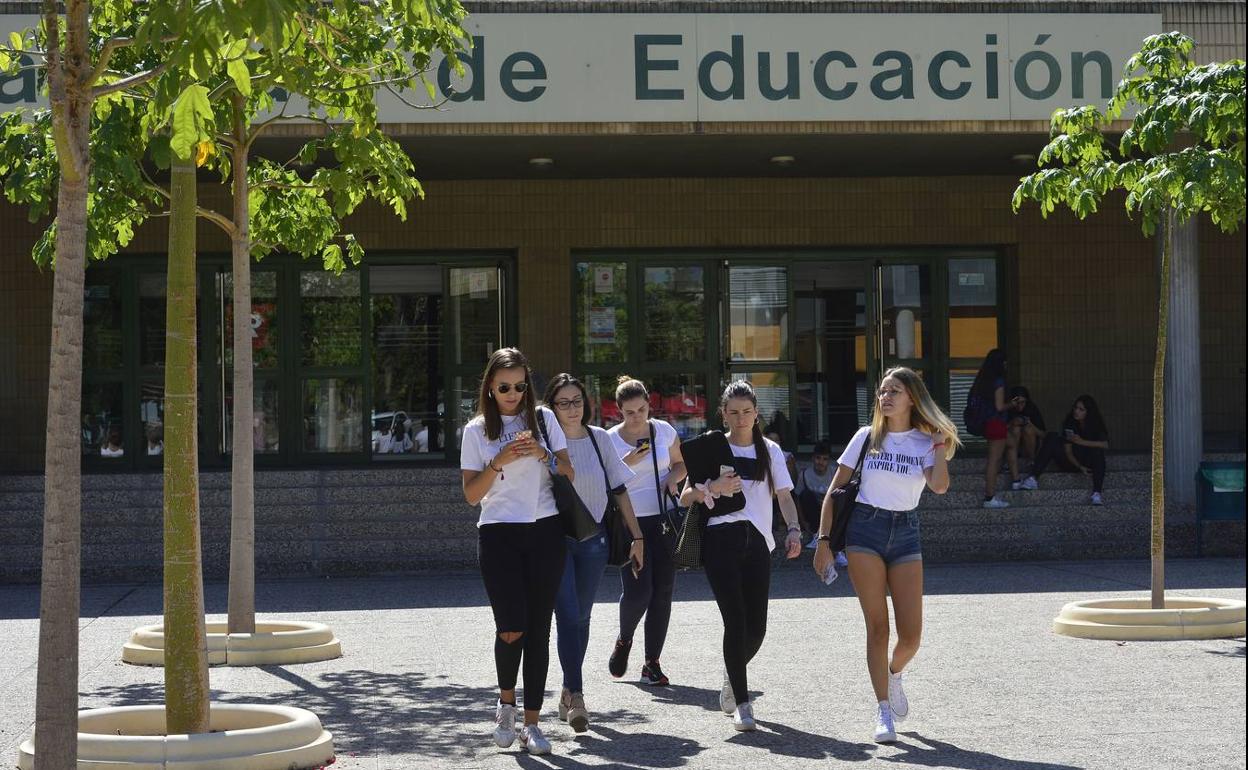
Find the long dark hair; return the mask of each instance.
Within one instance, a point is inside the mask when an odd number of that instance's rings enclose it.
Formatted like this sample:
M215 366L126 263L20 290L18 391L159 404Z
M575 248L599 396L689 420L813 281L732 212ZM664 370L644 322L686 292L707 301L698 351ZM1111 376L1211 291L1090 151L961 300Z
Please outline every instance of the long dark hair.
M484 417L486 437L490 440L497 440L502 433L502 417L492 391L493 380L499 370L519 368L523 369L527 388L524 393L521 408L528 429L535 431L538 427L536 421L536 406L532 375L527 359L521 351L515 348L500 348L491 355L487 363L481 379L476 415Z
M772 494L775 495L775 484L770 462L770 453L757 416L752 429L752 442L756 453L757 463L761 477L759 481L766 480ZM721 396L720 402L721 410L726 408L727 402L731 399L747 399L757 408L758 403L755 391L749 383L743 380L737 380L728 384Z
M1091 395L1084 394L1077 397L1072 403L1066 419L1068 422L1075 423L1073 413L1075 404L1082 402L1086 410L1086 414L1083 426L1083 433L1095 440L1108 440L1107 428L1098 404Z
M988 352L974 380L970 393L988 401L992 401L994 396L995 384L998 380L1003 380L1006 375L1006 356L1000 349L994 348Z
M565 387L570 386L576 387L579 391L584 405L581 421L581 426L587 426L591 423L592 409L586 388L575 376L567 373L561 373L554 376L548 383L543 396L543 403L547 406L553 408L553 401L558 391Z

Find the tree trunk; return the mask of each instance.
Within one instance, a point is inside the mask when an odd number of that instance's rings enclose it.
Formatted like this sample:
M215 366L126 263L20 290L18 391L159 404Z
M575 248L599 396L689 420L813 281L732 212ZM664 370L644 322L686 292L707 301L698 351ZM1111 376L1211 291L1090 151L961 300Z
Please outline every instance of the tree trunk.
M1166 500L1164 477L1165 447L1165 367L1168 333L1170 289L1170 267L1175 221L1174 209L1168 209L1165 215L1161 231L1162 246L1159 270L1160 286L1156 350L1153 377L1153 419L1151 485L1151 608L1164 609L1165 506Z
M199 517L199 496L197 470L196 245L196 170L192 158L175 158L171 168L168 262L165 385L164 518L164 609L166 712L168 734L207 733L209 726L209 698Z
M58 9L53 2L44 2L43 15L49 41L47 58L50 98L60 176L57 195L55 257L44 471L44 511L35 718L35 770L75 770L77 759L81 525L81 390L89 151L90 91L83 87L86 64L87 10L84 0L66 2L66 51L61 54Z
M247 125L242 96L236 93L233 98L234 134L235 145L232 158L233 190L232 282L233 332L233 391L230 555L228 597L228 632L233 633L255 633L255 525L254 498L254 379L251 316L252 312L250 262L249 211L247 173Z

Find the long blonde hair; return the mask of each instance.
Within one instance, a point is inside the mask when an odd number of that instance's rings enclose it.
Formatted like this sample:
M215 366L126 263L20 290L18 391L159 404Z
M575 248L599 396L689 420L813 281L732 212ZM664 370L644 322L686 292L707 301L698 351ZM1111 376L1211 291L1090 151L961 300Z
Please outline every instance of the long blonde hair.
M943 434L952 438L945 448L946 459L952 459L957 448L962 445L955 425L933 400L922 379L914 370L906 367L895 367L886 371L880 383L891 377L899 382L905 389L912 403L911 420L912 427L930 436ZM870 453L880 453L884 437L887 432L887 424L883 413L878 407L874 409L871 424Z

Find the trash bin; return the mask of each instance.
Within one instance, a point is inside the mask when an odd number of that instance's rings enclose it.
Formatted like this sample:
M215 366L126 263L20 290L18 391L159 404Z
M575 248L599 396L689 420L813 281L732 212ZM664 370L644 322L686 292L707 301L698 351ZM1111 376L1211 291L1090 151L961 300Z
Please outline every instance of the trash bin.
M1197 478L1199 493L1199 506L1197 514L1198 531L1197 556L1201 555L1203 548L1203 521L1208 520L1236 520L1245 518L1245 462L1221 462L1207 461L1200 464Z

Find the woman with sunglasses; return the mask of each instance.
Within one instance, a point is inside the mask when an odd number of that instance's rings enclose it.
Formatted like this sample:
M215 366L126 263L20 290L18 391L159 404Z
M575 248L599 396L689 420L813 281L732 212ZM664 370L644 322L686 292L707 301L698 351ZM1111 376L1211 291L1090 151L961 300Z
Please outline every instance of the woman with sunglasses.
M583 663L588 645L592 607L607 563L609 550L606 532L601 524L608 505L608 488L632 537L629 556L634 575L644 567L642 534L624 486L635 475L613 450L610 433L592 424L587 392L582 383L570 374L558 374L548 383L543 401L554 409L567 442L569 458L575 471L574 487L600 526L598 534L580 543L569 537L566 542L567 556L555 607L558 653L563 673L563 685L559 705L559 717L580 734L589 728L589 716L583 694Z
M651 420L649 414L650 395L642 382L627 376L620 376L614 398L624 421L609 430L614 450L636 475L627 483L627 493L647 546L644 567L635 574L630 570L621 570L620 630L608 662L609 674L618 679L625 675L636 628L645 617L645 656L640 678L643 685L664 686L670 684L659 663L670 620L676 570L674 558L676 535L665 512L667 497L674 496L687 474L680 448L680 438L673 426L663 420Z
M519 350L503 347L491 356L482 376L477 415L464 427L461 450L463 487L467 503L481 506L478 524L480 569L495 620L494 653L499 691L493 736L499 748L508 748L516 740L516 682L523 663L524 689L524 723L518 736L530 754L550 754L551 746L538 725L548 669L550 622L565 563L565 536L555 503L547 464L555 458L559 472L574 480L574 474L567 457L566 441L558 421L546 407L536 407L528 362ZM538 419L542 419L550 446L543 445Z

